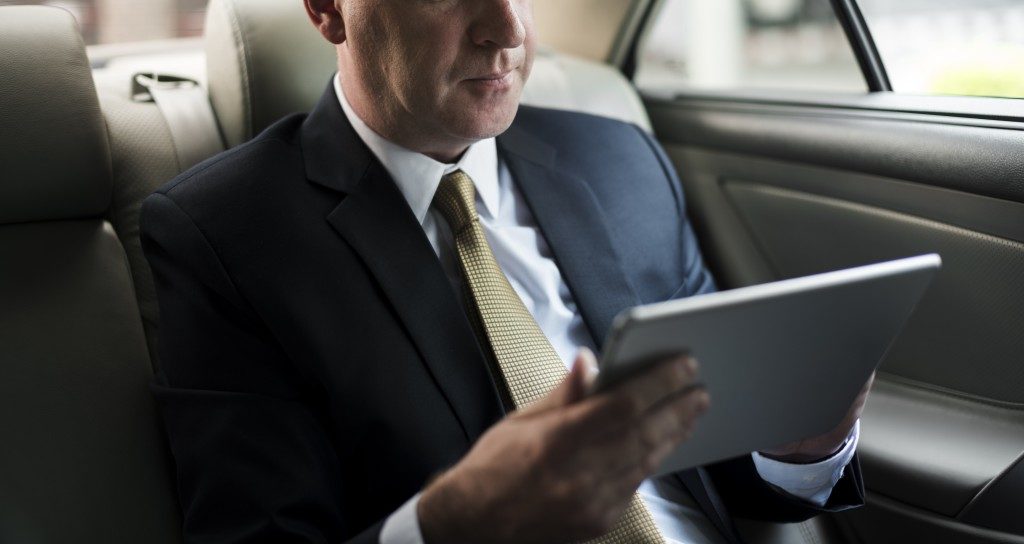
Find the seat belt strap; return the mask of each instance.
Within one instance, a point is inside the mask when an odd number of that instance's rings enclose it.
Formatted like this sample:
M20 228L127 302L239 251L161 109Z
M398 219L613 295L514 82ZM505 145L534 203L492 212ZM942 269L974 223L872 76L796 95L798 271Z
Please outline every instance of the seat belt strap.
M155 102L163 117L169 130L175 150L179 168L181 172L225 149L206 91L196 81L188 78L166 74L146 73L137 73L132 76L132 100L139 102Z

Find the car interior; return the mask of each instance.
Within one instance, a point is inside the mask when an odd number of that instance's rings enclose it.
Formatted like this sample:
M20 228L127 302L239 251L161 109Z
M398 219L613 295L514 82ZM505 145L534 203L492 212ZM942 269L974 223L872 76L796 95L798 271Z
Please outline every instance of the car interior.
M831 7L863 78L860 93L688 89L657 93L636 84L641 53L666 2L655 0L535 0L542 45L522 99L527 104L592 113L633 123L656 135L681 177L705 258L722 288L739 287L931 252L941 254L944 268L884 360L863 416L859 451L868 494L865 507L789 525L738 520L747 542L921 542L1024 543L1024 203L1024 102L1011 98L913 95L894 92L863 15L853 0L823 2ZM174 176L226 148L245 142L286 114L310 110L336 71L333 49L311 26L300 2L276 0L210 0L202 37L124 46L85 46L77 21L67 10L41 5L0 5L0 433L0 543L181 542L181 516L175 495L173 467L149 385L156 369L159 314L154 287L138 238L141 200Z

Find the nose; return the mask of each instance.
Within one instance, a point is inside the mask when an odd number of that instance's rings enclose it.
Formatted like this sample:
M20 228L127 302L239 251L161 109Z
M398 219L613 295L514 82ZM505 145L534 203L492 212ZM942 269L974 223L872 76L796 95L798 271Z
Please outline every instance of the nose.
M481 8L475 18L476 23L470 28L470 35L473 42L477 45L487 47L495 47L503 49L513 49L522 45L526 38L526 29L524 16L528 17L528 4L522 0L483 0L479 2Z

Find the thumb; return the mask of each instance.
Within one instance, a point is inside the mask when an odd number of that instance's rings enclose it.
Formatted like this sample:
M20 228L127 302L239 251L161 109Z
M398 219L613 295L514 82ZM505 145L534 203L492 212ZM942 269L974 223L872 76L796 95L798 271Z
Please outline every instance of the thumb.
M543 410L561 407L577 402L586 396L588 390L596 375L596 358L590 350L584 347L580 349L569 372L560 384L546 396L535 403L531 408Z

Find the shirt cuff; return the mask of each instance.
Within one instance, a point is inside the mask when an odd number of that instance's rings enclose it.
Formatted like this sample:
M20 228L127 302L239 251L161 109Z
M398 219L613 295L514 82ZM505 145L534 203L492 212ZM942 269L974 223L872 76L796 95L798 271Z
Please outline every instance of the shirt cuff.
M781 489L789 494L809 502L819 507L824 506L837 482L842 478L846 466L854 456L860 433L860 422L858 418L840 450L831 456L818 462L805 464L786 463L768 458L757 452L752 453L753 461L758 473L763 480Z
M425 544L421 532L417 512L417 506L422 493L418 493L406 502L386 519L381 532L379 542L381 544Z

